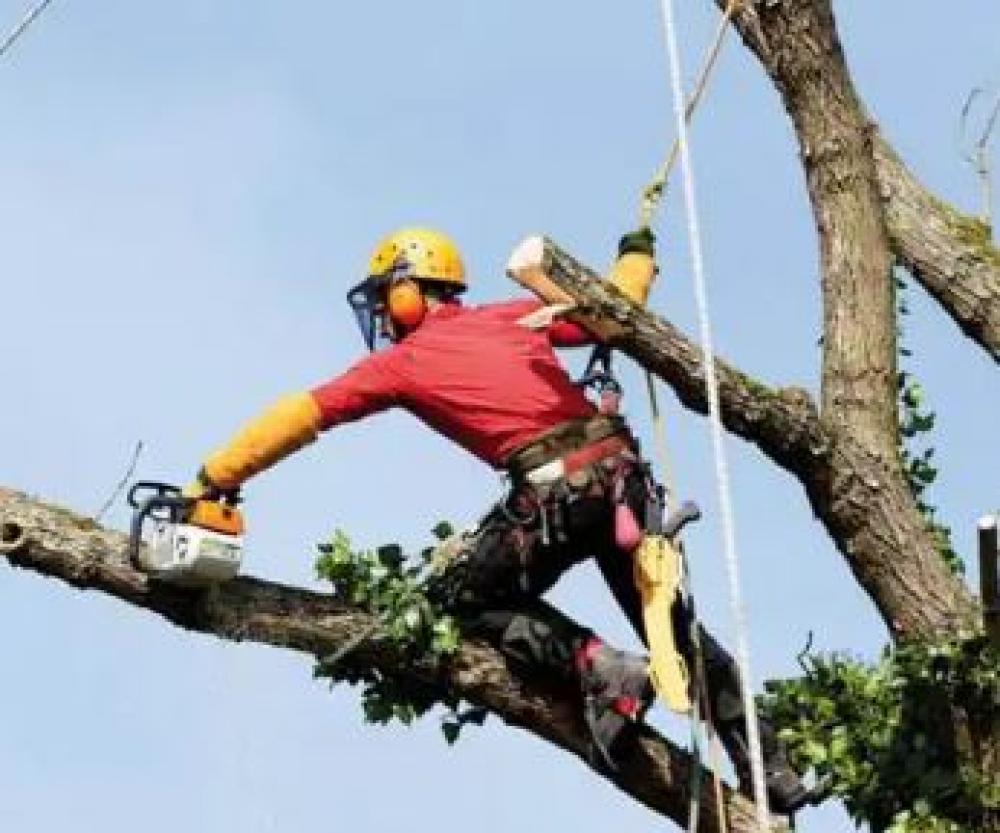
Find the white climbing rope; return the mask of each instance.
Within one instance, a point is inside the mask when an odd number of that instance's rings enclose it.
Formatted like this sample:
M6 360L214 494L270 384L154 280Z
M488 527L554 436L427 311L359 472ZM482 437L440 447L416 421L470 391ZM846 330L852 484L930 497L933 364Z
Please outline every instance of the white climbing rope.
M672 0L661 0L664 31L668 51L670 78L683 180L688 233L693 273L707 395L718 498L720 506L732 613L736 631L737 662L740 670L743 706L746 719L754 794L758 823L761 833L766 833L770 828L770 815L767 799L760 737L752 691L747 625L740 589L739 568L729 474L723 439L714 351L695 189L694 173L690 157L684 94L681 85L681 68Z
M0 58L2 58L5 54L28 28L42 13L53 0L42 0L31 8L21 21L0 43Z

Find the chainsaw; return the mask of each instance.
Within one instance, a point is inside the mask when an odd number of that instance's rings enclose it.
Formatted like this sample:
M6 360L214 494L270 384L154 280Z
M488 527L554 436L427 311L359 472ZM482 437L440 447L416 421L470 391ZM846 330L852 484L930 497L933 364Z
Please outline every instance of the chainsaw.
M128 556L133 567L163 581L188 586L206 586L223 582L235 577L239 570L242 556L244 525L242 516L236 507L237 496L231 495L216 499L186 497L179 488L169 484L151 481L139 481L133 485L128 494L128 503L133 509ZM142 533L147 520L152 521L152 534L146 547L142 548Z

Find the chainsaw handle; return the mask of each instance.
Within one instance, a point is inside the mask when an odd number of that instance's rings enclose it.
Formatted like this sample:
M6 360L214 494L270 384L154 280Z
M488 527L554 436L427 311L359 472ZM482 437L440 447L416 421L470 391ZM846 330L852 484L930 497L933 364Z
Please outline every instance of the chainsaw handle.
M157 481L150 481L142 480L133 484L127 495L128 505L134 509L139 509L142 504L148 502L149 498L141 501L138 496L140 492L153 492L152 497L176 496L178 497L182 495L182 490L173 485Z

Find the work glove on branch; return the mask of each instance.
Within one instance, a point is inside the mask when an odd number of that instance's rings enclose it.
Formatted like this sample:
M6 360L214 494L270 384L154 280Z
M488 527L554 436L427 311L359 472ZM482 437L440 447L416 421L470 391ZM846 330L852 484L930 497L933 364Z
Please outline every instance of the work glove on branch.
M655 257L656 236L649 227L643 227L622 236L619 242L618 249L619 257L632 253L640 253Z
M658 271L655 261L655 235L648 227L644 227L623 236L619 242L617 259L609 276L609 281L624 295L639 306L645 306L653 282Z

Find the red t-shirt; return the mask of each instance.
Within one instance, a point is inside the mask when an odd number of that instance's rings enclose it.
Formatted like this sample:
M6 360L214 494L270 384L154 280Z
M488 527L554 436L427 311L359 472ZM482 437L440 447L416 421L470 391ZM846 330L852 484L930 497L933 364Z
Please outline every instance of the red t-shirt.
M594 340L583 328L568 322L558 322L541 331L531 331L516 322L541 306L535 299L474 307L446 304L430 312L418 328L395 345L365 357L343 374L311 391L320 408L322 430L392 407L403 407L441 434L449 438L495 468L502 468L507 457L557 424L596 413L594 407L560 364L553 347L581 346Z

